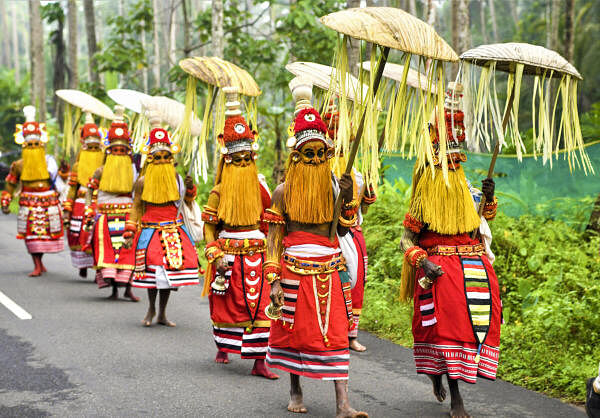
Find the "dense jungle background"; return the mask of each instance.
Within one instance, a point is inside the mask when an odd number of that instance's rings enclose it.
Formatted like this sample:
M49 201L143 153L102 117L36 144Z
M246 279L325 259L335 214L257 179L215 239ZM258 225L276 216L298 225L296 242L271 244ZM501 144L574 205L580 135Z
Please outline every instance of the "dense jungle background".
M20 155L13 141L14 124L23 122L22 107L36 104L55 144L50 147L59 159L73 159L60 148L64 104L53 94L59 88L76 88L92 94L112 106L105 91L119 87L184 100L186 77L176 64L182 57L212 55L232 61L253 75L264 93L259 99L260 168L274 187L281 173L286 156L284 143L294 107L286 84L293 77L283 69L289 61L310 61L330 65L337 36L318 22L318 17L343 8L365 6L389 6L401 8L432 24L459 54L479 44L512 41L534 43L557 51L573 64L583 76L578 99L583 136L597 173L600 169L600 39L600 2L593 0L353 0L344 1L274 0L95 0L29 1L0 0L0 170ZM531 156L519 163L507 148L496 176L500 216L493 222L495 266L501 284L504 312L499 376L503 379L574 402L584 402L585 378L596 374L599 358L596 348L600 343L600 236L600 183L596 176L570 172L559 165L551 171ZM401 304L397 296L403 259L398 250L402 219L410 194L410 163L390 154L384 157L378 200L364 220L370 262L363 328L410 347L412 306ZM531 102L526 100L532 85L524 85L520 126L525 140L531 137ZM472 153L470 178L476 185L483 179L490 156ZM213 180L201 185L200 201L204 200ZM355 62L362 58L349 54Z

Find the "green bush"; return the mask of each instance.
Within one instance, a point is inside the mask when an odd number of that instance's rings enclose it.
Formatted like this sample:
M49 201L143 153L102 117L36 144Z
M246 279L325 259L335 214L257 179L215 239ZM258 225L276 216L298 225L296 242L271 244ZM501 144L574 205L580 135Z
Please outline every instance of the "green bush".
M501 379L574 402L583 402L585 398L585 378L595 375L600 357L594 350L600 343L600 278L599 236L585 235L561 220L554 220L535 215L529 215L514 219L499 213L497 219L491 223L494 237L492 248L497 257L494 266L500 282L505 324L502 328L500 365L498 375ZM398 302L398 294L403 257L398 248L402 230L401 220L408 204L410 189L404 182L393 185L387 184L380 188L379 199L364 218L369 259L368 283L361 327L406 346L412 346L411 322L413 306Z

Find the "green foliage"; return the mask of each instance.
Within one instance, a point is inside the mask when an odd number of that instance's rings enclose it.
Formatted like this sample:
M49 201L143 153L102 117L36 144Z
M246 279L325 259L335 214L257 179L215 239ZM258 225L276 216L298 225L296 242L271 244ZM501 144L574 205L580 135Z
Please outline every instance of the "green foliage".
M135 77L136 71L147 66L146 52L142 46L141 40L141 36L144 32L152 30L153 20L152 3L148 0L140 0L132 5L131 9L127 11L127 16L113 16L109 18L107 23L111 26L111 30L100 52L96 54L96 58L99 72L115 72L131 77L130 80L139 88L140 84L139 77Z
M20 147L14 143L13 135L15 131L15 125L23 122L23 107L29 104L29 78L22 79L19 83L15 83L15 78L14 71L0 70L0 90L2 93L0 96L0 151L4 152L12 150L17 151Z
M596 348L600 342L600 331L597 325L600 320L600 275L598 250L600 243L600 237L587 235L571 227L565 222L534 215L511 218L500 213L495 221L491 223L494 238L492 248L497 257L494 265L500 284L505 324L502 328L500 365L498 375L502 379L573 402L583 402L585 398L585 379L595 374L598 360ZM361 326L402 344L411 345L412 306L400 303L398 297L402 257L397 248L402 231L400 220L406 209L409 197L409 188L400 181L393 187L386 183L380 190L378 201L365 217L365 229L370 263L365 307ZM591 205L586 201L570 203L575 206Z

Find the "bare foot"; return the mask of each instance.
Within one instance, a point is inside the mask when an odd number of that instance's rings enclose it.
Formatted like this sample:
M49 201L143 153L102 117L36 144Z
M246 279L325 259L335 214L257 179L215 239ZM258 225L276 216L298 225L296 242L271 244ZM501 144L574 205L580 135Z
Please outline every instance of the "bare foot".
M218 350L216 355L215 360L216 363L227 364L229 363L228 353Z
M303 397L301 393L297 394L291 394L287 409L291 412L298 413L306 413L307 409L303 403Z
M109 300L118 300L118 294L113 293L108 297L106 298Z
M37 277L41 276L42 272L36 267L33 272L29 273L28 276L31 277Z
M276 374L270 371L268 367L266 366L265 361L264 359L258 359L256 360L255 360L253 368L251 374L255 376L260 376L265 377L265 378L274 380L279 378L280 377Z
M79 276L82 278L87 278L87 268L83 268L79 269Z
M342 409L338 409L336 414L336 418L368 418L369 416L366 412L358 411L348 406Z
M466 411L463 404L459 404L461 405L451 407L451 411L450 411L449 415L454 418L470 418L470 416Z
M148 310L148 311L145 317L142 321L143 326L148 327L149 327L152 325L152 321L154 317L156 314L154 310Z
M176 327L176 323L173 322L168 320L166 317L161 317L157 318L157 323L165 326L172 327Z
M128 299L129 299L133 302L137 302L141 299L140 298L134 295L131 290L128 290L127 292L126 290L123 296Z
M43 273L47 272L47 270L43 263L41 259L40 258L40 263L41 273Z
M442 375L428 375L428 376L432 382L433 386L433 393L436 398L439 402L443 402L446 398L447 394L442 381Z
M354 351L358 352L362 352L366 351L367 348L365 346L358 342L357 338L351 338L349 342L349 348Z

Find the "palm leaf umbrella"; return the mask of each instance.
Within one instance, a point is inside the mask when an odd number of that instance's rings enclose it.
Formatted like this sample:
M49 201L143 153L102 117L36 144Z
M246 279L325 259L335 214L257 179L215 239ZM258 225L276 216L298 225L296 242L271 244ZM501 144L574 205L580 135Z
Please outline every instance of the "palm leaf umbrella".
M71 89L62 89L55 92L57 96L66 102L64 118L62 149L66 156L70 156L77 151L79 130L79 122L82 112L96 115L103 119L112 120L115 116L112 110L105 104L96 98L82 91ZM57 154L58 148L57 149L58 141L55 145L55 154ZM73 124L73 116L75 116L75 124ZM75 115L73 115L73 106L75 109Z
M586 173L594 171L591 162L584 149L577 108L577 84L582 78L577 69L556 52L543 47L524 43L511 43L483 45L467 51L460 56L465 66L462 77L466 89L465 96L469 109L464 109L473 115L473 125L470 129L470 138L485 141L490 147L490 136L488 128L492 127L498 137L488 172L488 177L492 177L496 161L501 145L506 144L505 135L508 133L520 159L525 148L520 136L518 124L519 101L523 74L534 76L533 102L534 154L541 153L545 164L548 160L552 166L552 152L558 157L561 139L564 145L570 168L582 167ZM495 70L508 73L507 98L502 118L500 123L500 109L496 92ZM550 87L553 80L558 80L558 89L555 100L551 103ZM558 133L555 129L555 119L559 97L562 109L561 116L558 122ZM482 67L476 92L474 87L475 81L473 66ZM485 203L485 197L481 197L480 213ZM578 149L579 157L575 154Z
M340 85L344 85L344 74L348 73L346 46L348 37L369 42L380 48L381 52L376 71L370 74L368 99L362 106L362 115L355 134L356 139L349 148L348 163L345 173L350 173L360 144L362 147L362 164L366 182L375 183L378 173L379 157L377 127L377 119L371 116L376 114L375 104L378 97L378 90L390 49L394 49L404 53L404 65L408 66L413 55L421 57L421 62L427 58L432 60L432 67L430 85L435 76L438 90L442 91L444 78L443 61L458 62L458 56L452 49L435 31L431 26L403 10L389 7L367 7L348 9L326 15L320 19L324 25L344 35L337 48L336 73L340 79ZM349 143L351 125L343 111L344 101L344 90L342 86L342 99L340 103L340 126L341 140ZM419 135L420 144L415 140L413 145L419 148L420 163L424 165L427 160L432 161L433 155L431 144L424 140L424 135ZM418 123L428 120L436 107L431 99L422 98L420 105ZM329 238L334 238L341 207L341 198L337 197L335 205L335 210ZM439 120L443 119L443 101L441 94L437 99L437 111ZM401 100L393 110L403 117L406 111L406 104ZM405 94L406 86L406 76L398 85L398 97L402 98ZM440 152L446 152L446 136L442 129L440 140ZM371 62L374 67L377 48L372 48ZM443 171L447 176L447 163L444 159ZM364 128L368 133L362 141ZM423 95L431 95L426 90Z
M143 102L151 97L150 95L134 90L128 89L110 89L107 93L112 100L118 104L133 112L137 115L132 120L130 125L132 132L131 136L134 150L135 152L139 152L147 137L150 129L150 126L148 121L144 114L144 109Z
M250 123L256 128L258 116L257 98L261 93L259 86L250 74L245 70L230 62L217 57L194 57L181 60L178 65L189 75L187 83L185 109L186 115L197 114L196 84L198 79L207 84L208 88L202 120L202 132L200 136L198 149L202 148L210 134L213 117L215 114L213 129L214 136L216 141L217 136L222 130L224 125L225 95L217 93L224 87L236 87L241 95L251 98L245 104L246 109ZM190 117L184 117L181 125L178 129L184 141L190 134ZM216 111L213 110L216 103Z

